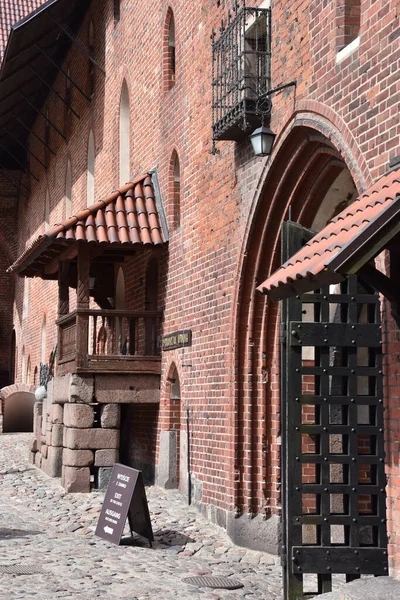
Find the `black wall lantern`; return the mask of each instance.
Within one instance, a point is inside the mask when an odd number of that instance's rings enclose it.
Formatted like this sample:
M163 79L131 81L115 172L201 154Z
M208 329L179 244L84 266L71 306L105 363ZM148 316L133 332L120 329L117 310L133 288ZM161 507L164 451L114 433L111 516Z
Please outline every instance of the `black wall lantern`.
M254 152L255 155L261 157L269 156L271 153L273 145L276 135L269 127L261 126L253 131L253 133L249 136L251 141Z

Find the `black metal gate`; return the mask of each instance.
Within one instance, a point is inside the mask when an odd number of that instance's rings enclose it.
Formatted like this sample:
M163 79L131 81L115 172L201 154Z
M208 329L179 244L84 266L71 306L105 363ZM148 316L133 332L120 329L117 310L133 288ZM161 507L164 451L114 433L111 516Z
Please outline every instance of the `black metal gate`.
M302 600L331 590L333 583L354 580L365 574L388 575L385 493L383 407L380 308L378 295L354 275L345 282L282 301L282 400L283 559L285 600ZM294 223L286 222L283 231L283 260L288 260L313 234Z

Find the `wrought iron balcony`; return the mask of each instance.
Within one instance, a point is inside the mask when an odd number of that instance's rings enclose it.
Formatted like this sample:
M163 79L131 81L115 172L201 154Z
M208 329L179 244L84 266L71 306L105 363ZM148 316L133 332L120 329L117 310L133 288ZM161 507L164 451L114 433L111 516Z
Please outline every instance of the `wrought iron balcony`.
M227 25L221 25L219 39L212 33L212 86L213 140L232 140L239 141L250 132L261 125L265 116L271 112L271 104L269 95L271 78L271 9L245 7L245 1L240 9L236 1L233 11L233 18L229 13Z
M121 373L125 372L160 373L161 363L159 339L160 339L162 313L158 311L134 312L133 311L79 309L60 318L57 322L59 330L59 353L57 371L58 375L73 372L82 373L86 372Z

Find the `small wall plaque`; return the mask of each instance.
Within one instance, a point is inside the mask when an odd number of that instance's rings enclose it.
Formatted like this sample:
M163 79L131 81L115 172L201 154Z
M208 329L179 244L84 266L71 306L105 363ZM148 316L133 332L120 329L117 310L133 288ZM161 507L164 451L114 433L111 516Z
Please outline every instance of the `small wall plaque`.
M192 330L181 330L162 336L162 350L165 351L172 350L185 347L190 347L192 344Z

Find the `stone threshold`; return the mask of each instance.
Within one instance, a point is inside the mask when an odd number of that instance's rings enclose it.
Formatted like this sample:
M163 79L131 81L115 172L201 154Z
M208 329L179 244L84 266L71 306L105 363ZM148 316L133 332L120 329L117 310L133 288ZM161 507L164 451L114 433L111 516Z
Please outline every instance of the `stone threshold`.
M400 600L400 581L390 577L371 577L366 579L356 580L343 586L338 590L333 592L317 596L318 600Z

